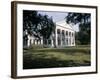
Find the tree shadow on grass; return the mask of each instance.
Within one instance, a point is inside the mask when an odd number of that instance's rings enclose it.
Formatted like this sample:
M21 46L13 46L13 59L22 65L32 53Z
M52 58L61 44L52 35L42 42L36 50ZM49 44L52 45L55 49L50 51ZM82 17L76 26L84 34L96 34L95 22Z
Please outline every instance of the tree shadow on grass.
M70 60L65 60L67 61L63 60L59 60L55 58L46 59L44 58L38 58L40 57L33 58L32 55L25 55L23 58L23 69L33 69L46 68L50 68L63 67L75 67L79 66L77 67L82 66L90 66L90 64L91 66L90 61L84 61L84 63L77 63L76 61Z

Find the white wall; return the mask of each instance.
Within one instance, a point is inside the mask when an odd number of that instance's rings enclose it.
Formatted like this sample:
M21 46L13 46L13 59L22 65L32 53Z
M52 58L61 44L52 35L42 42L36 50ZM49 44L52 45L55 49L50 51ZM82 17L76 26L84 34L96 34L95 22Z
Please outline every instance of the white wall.
M0 0L0 80L15 80L13 79L10 78L11 64L11 0ZM99 68L99 73L97 74L80 75L68 76L52 77L38 78L36 78L32 79L34 78L22 79L23 80L100 80L100 70ZM42 2L46 1L44 2L58 3L75 4L90 5L95 5L99 6L99 16L98 14L99 22L100 22L100 0L30 0L33 1ZM98 42L99 48L100 46L100 42ZM99 36L98 41L100 41L100 37ZM99 56L100 58L100 54L98 54L98 58ZM100 30L100 28L100 27L97 27L99 28L97 29ZM97 32L99 33L97 34L100 34L100 31ZM100 64L97 65L100 67ZM98 53L100 52L100 49L99 51ZM25 1L27 0L23 0ZM100 26L100 25L100 24L98 25ZM99 60L100 62L100 59Z

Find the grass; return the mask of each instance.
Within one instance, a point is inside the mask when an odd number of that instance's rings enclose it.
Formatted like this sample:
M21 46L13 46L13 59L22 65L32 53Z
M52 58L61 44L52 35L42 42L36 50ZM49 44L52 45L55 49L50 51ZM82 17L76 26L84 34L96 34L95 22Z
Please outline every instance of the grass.
M60 67L69 67L84 66L90 66L91 64L90 59L91 61L90 52L90 46L77 46L73 47L59 48L31 48L24 50L23 59L23 69L28 69L41 68L45 68Z

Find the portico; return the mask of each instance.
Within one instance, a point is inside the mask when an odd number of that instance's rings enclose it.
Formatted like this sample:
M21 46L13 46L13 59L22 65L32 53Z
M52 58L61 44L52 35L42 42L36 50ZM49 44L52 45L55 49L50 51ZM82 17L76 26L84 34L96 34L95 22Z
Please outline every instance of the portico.
M75 34L73 30L65 28L66 27L62 27L58 25L56 28L56 34L55 32L56 38L56 46L75 46Z

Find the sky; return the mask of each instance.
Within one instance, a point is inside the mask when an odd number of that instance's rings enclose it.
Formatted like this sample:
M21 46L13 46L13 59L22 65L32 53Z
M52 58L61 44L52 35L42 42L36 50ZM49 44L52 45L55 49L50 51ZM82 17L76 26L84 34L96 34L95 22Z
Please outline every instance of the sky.
M59 21L64 20L68 13L60 12L51 12L39 11L39 13L45 15L45 14L49 16L50 17L52 17L54 22L58 22Z
M60 21L65 20L65 18L68 14L68 12L56 12L52 11L54 12L50 11L46 12L48 11L39 11L37 12L43 15L49 15L47 16L52 17L53 21L56 22ZM75 31L79 31L78 25L74 25L73 28Z

